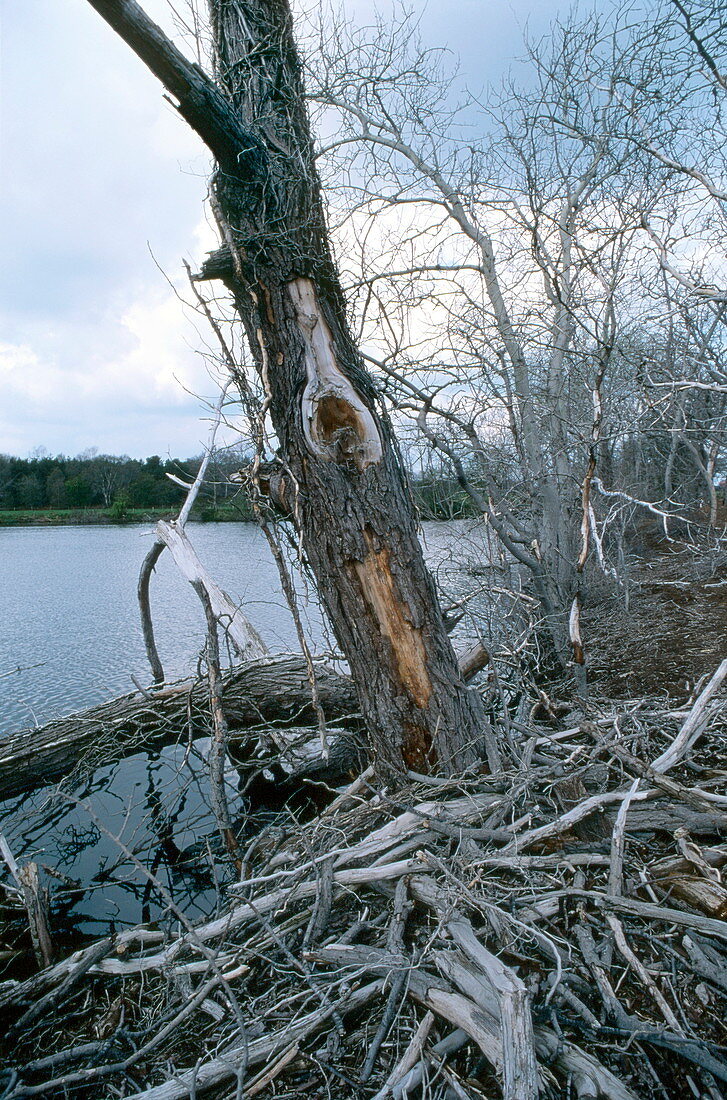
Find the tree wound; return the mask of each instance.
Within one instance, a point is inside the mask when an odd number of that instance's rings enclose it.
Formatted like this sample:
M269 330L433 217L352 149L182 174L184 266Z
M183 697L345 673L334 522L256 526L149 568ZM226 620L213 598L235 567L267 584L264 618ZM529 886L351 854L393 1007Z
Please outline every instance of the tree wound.
M309 450L318 457L344 465L354 465L361 473L368 465L379 462L382 456L382 444L374 416L337 365L331 332L317 302L314 284L308 278L298 278L287 285L295 308L296 318L304 344L307 381L301 400L303 434Z
M365 538L370 550L363 561L352 561L351 566L359 582L362 594L369 611L378 623L381 634L389 640L394 654L395 663L402 686L417 707L424 709L428 706L433 690L427 666L426 651L421 630L414 626L407 615L408 607L399 594L396 582L391 570L389 549L385 547L379 550L374 549L370 532L365 532Z

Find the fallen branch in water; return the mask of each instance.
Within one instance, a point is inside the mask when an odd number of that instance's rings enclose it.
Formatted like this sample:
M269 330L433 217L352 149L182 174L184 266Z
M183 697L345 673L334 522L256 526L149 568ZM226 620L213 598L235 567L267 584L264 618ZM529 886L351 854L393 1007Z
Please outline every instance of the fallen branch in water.
M64 779L82 762L86 774L101 766L126 756L209 734L208 686L206 680L188 680L145 694L135 692L87 710L51 722L35 730L23 731L0 741L0 800ZM221 678L220 691L232 749L247 731L277 723L284 725L314 723L306 664L297 654L262 659L233 668ZM324 661L315 661L321 703L332 722L355 714L358 706L352 682Z

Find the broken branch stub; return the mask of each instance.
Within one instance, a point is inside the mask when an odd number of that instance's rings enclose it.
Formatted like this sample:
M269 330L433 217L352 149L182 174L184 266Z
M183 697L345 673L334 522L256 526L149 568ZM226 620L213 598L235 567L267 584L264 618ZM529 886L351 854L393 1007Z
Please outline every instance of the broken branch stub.
M287 285L294 306L296 318L305 348L305 364L307 383L301 399L302 428L307 447L317 457L344 465L353 465L361 472L368 466L380 461L383 451L381 439L374 417L346 376L341 372L336 361L333 337L317 300L314 284L308 278L297 278Z

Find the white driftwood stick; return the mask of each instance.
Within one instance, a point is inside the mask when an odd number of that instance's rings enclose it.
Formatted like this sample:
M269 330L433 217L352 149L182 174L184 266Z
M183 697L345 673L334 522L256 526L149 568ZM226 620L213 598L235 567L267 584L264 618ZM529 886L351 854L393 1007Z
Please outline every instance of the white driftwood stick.
M269 651L262 639L240 609L207 573L190 542L185 530L177 524L159 521L156 526L157 537L169 548L179 571L193 586L201 585L207 594L215 616L227 633L242 660L253 660L266 655Z
M424 1063L421 1059L394 1087L392 1093L394 1100L405 1100L416 1095L416 1091L424 1078ZM469 1041L469 1037L463 1029L458 1028L431 1047L431 1056L441 1060L456 1052Z
M461 1028L475 1041L491 1064L500 1070L503 1060L503 1046L500 1031L499 1000L492 986L475 967L456 951L437 951L432 956L438 967L463 993L454 993L445 978L435 977L422 969L412 968L409 958L379 949L358 945L332 944L311 951L311 959L331 965L358 968L385 974L404 967L409 968L409 994L423 1005ZM570 1075L580 1099L604 1097L608 1100L638 1100L635 1093L594 1057L563 1038L548 1026L538 1025L533 1028L535 1053L548 1065L553 1063L565 1074Z
M609 1100L637 1100L635 1093L622 1082L595 1058L572 1043L566 1042L550 1028L539 1024L533 1030L534 1052L547 1064L555 1063L562 1072L570 1077L580 1100L594 1100L598 1097L605 1097ZM440 969L446 969L453 982L468 994L462 999L477 1004L479 1028L487 1031L497 1026L498 1005L492 989L482 978L471 969L460 964L452 952L437 952L437 963ZM505 1051L499 1036L491 1034L492 1043L491 1050L496 1055L498 1041L503 1064L505 1057ZM488 1058L489 1056L478 1039L478 1044Z
M651 765L653 770L662 773L667 771L681 760L702 733L709 716L706 708L727 677L727 657L719 666L704 689L699 695L676 737L669 746Z
M424 1017L407 1047L406 1051L389 1075L384 1085L371 1100L384 1100L392 1091L394 1086L401 1081L420 1058L422 1050L435 1019L434 1014L429 1010Z
M628 791L608 792L589 797L555 820L518 836L498 853L500 857L511 854L517 854L525 847L566 831L576 823L602 807L615 802L621 802L627 798L631 801L640 801L654 796L656 792L651 790L633 792L630 787Z
M503 1047L503 1100L535 1100L540 1093L534 1045L533 1028L529 994L522 980L508 967L503 964L478 941L469 922L464 920L451 920L447 925L457 942L487 976L499 995L501 1008L501 1027Z
M129 1100L185 1100L196 1093L237 1076L238 1067L245 1061L251 1066L274 1057L289 1048L291 1044L301 1041L321 1026L335 1013L342 1015L360 1009L379 993L383 983L379 980L352 992L340 1001L320 1008L266 1036L246 1044L238 1044L230 1048L220 1057L181 1074L161 1085L134 1094Z
M269 914L289 902L302 900L316 895L319 889L318 878L297 885L276 890L231 910L228 914L195 928L193 932L180 937L163 950L155 954L137 959L125 960L111 957L104 960L92 969L93 973L125 974L167 968L184 949L191 949L230 932L235 928ZM422 871L424 866L420 859L407 859L381 866L353 868L334 872L333 887L351 888L371 882L388 880ZM117 943L123 944L126 933L122 933Z

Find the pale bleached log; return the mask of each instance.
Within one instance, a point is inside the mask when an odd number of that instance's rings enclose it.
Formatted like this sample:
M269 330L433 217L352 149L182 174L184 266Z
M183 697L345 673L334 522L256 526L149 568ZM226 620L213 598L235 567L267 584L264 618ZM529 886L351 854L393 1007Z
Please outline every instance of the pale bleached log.
M477 819L501 801L501 796L489 792L452 800L446 803L430 802L421 803L370 834L356 845L337 856L336 866L359 859L363 860L378 858L383 850L394 843L398 843L415 833L427 831L430 821L441 821L464 826L468 822Z
M707 943L698 943L688 935L684 935L682 942L693 968L700 976L705 978L727 994L727 963L726 958Z
M498 1019L493 1013L467 995L453 990L445 981L419 968L413 968L409 959L405 955L363 945L333 944L314 949L309 956L314 961L337 966L360 968L385 975L405 969L407 973L407 986L409 994L422 1005L466 1032L477 1044L490 1063L499 1071L502 1066L502 1044Z
M667 900L676 900L713 918L723 921L727 920L727 888L720 882L689 873L685 860L661 861L648 868L648 881L657 894Z
M554 1065L571 1079L576 1094L580 1100L594 1100L598 1097L604 1097L608 1100L638 1100L635 1093L604 1066L594 1057L572 1043L566 1042L550 1028L538 1024L533 1030L534 1053L547 1065ZM478 974L458 960L454 952L437 952L437 963L440 970L445 966L455 985L465 989L482 1014L478 1019L481 1027L491 1027L496 1020L497 1000ZM506 1049L501 1045L503 1063Z
M727 941L727 921L711 918L695 913L624 897L613 897L593 891L571 889L567 892L572 896L589 898L607 910L621 911L650 920L691 928L695 931Z
M32 861L22 866L18 865L4 835L0 834L0 856L6 864L23 898L28 918L29 928L36 958L40 967L48 967L52 961L53 951L49 920L49 901L47 891L41 885L38 870L38 865Z
M316 877L302 883L268 893L250 902L233 908L225 915L194 928L192 932L183 935L160 952L137 959L106 958L93 968L93 972L120 975L166 969L184 951L226 935L244 924L257 921L293 900L300 901L317 895L320 886ZM334 872L332 886L335 894L374 882L384 882L421 871L424 865L421 860L414 858L372 867L350 868ZM124 933L117 943L124 945Z
M168 547L179 571L193 587L201 586L206 593L214 615L229 638L242 661L250 661L266 656L270 650L242 611L208 574L192 545L183 525L159 521L155 528L158 539Z
M394 1087L392 1093L394 1100L403 1100L418 1095L416 1091L424 1078L425 1062L421 1059ZM455 1053L470 1040L464 1029L458 1028L442 1039L432 1045L430 1053L431 1058L440 1061Z
M438 969L445 969L455 985L461 982L467 993L456 993L443 977L435 977L420 967L410 969L408 977L410 995L425 1007L453 1023L475 1041L491 1064L498 1069L502 1066L503 1053L497 997L482 975L458 959L454 951L435 952ZM595 1058L573 1044L566 1041L552 1029L539 1025L534 1028L535 1053L547 1065L553 1065L572 1080L579 1100L602 1097L608 1100L638 1100L636 1094ZM380 949L357 945L334 944L316 949L310 956L317 961L333 965L367 969L373 973L385 974L411 964L403 955L391 954Z
M615 802L619 803L628 798L632 801L654 798L655 791L651 790L633 792L629 791L612 792L594 795L584 800L558 818L544 825L519 835L498 854L502 855L514 854L533 844L541 842L568 831L573 825L606 806Z
M434 1014L429 1010L420 1023L414 1035L410 1041L403 1055L389 1075L381 1089L376 1093L372 1100L384 1100L393 1090L395 1085L402 1081L417 1062L421 1056L423 1048L435 1019Z
M20 867L18 875L25 903L34 950L39 966L46 967L52 963L53 949L49 919L49 900L47 890L41 885L37 864L32 861Z
M361 861L373 867L379 865L379 861L390 858L391 851L398 851L401 845L415 839L422 846L428 838L428 827L430 822L443 822L463 826L473 819L479 817L500 800L498 796L491 794L478 794L444 803L428 802L420 803L410 811L406 811L369 834L357 843L348 847L329 851L324 858L333 858L336 870ZM283 868L274 874L253 881L256 883L278 881L285 877L299 877L301 873L313 867L314 861L300 862L296 853L283 851L276 856L276 862L293 863L292 869ZM247 889L251 882L230 883L229 890L234 891Z
M334 1015L344 1016L361 1009L380 993L383 983L380 979L351 992L334 1004L327 1004L299 1019L290 1022L273 1034L248 1042L238 1042L230 1047L219 1057L175 1075L174 1079L163 1084L131 1095L129 1100L184 1100L200 1091L210 1088L236 1077L241 1064L252 1066L273 1058L295 1043L301 1041L316 1031Z

